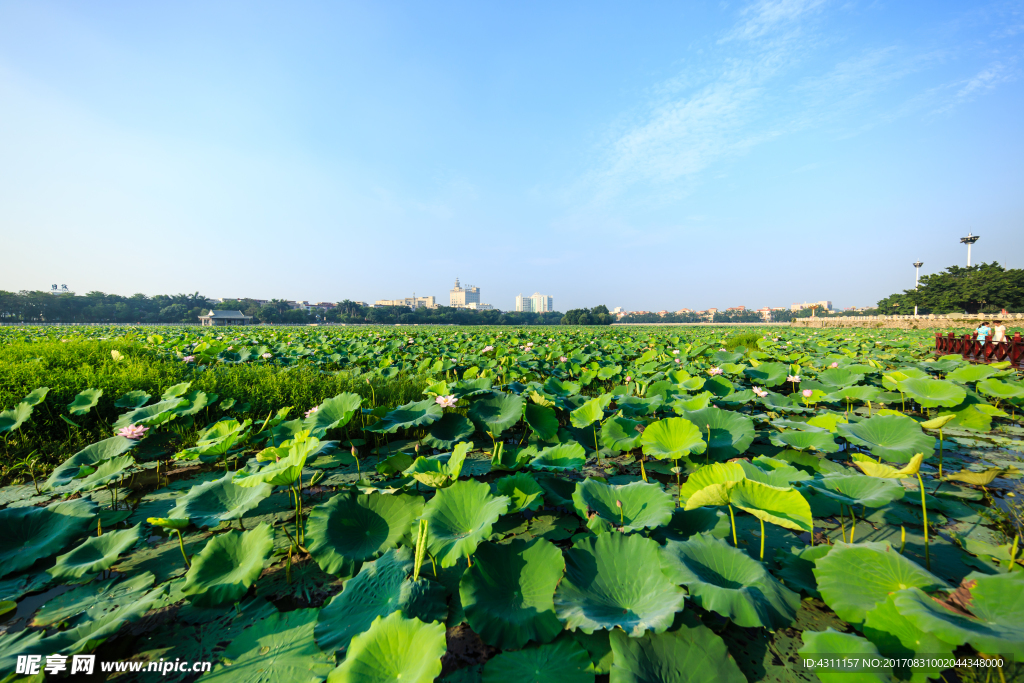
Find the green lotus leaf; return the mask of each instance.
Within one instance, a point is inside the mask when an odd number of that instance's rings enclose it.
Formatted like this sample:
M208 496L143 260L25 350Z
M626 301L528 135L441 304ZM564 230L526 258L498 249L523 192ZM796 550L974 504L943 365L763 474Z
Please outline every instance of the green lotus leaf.
M133 602L142 598L153 586L155 577L150 571L123 578L117 576L104 580L94 580L47 600L32 618L31 626L44 628L85 615L83 619L97 619L115 610L126 602Z
M736 412L714 407L708 407L701 410L684 412L683 416L697 427L700 432L707 436L710 429L710 435L707 445L707 452L712 460L726 460L741 455L748 449L754 438L753 420Z
M92 527L98 510L95 502L85 497L55 504L43 508L30 506L26 507L0 509L0 577L28 568L38 560L54 555Z
M729 485L729 503L752 514L762 520L782 527L799 531L812 531L813 521L809 504L797 490L781 488L746 479Z
M658 459L679 459L694 454L701 454L706 450L707 446L698 427L688 420L680 417L674 417L657 421L648 426L644 431L641 440L643 453Z
M469 417L480 430L490 434L496 439L506 430L510 428L519 421L523 414L523 400L521 396L499 392L493 392L488 396L477 399L472 404L469 410Z
M537 436L542 439L547 440L552 438L557 434L558 428L558 421L555 412L552 408L530 402L525 405L525 412L524 416L527 423Z
M545 382L543 386L545 393L555 396L564 397L578 394L581 388L580 384L572 382L560 380L554 377L549 377Z
M770 387L777 386L786 382L786 378L790 373L790 366L786 364L774 362L766 362L752 368L750 367L744 369L743 372L754 384Z
M694 615L688 612L681 613L670 631L662 633L648 633L641 637L630 637L621 630L612 631L610 638L614 659L610 674L610 683L746 683L746 678L729 652L725 642Z
M383 618L379 617L375 619L368 630L352 638L346 658L327 678L327 683L390 683L397 680L406 683L430 683L438 677L442 668L441 658L446 652L446 629L442 623L425 623L417 619L406 619L399 610Z
M565 639L546 645L536 646L513 652L504 652L489 660L483 668L482 683L593 683L596 679L589 653L575 640Z
M464 441L473 435L475 427L469 419L457 413L445 413L440 420L434 423L422 441L425 445L442 450L449 450L461 441Z
M254 508L265 498L271 494L272 488L269 484L263 484L253 487L244 487L233 483L233 473L228 473L218 479L193 486L186 495L178 499L176 505L168 514L169 519L188 519L201 528L206 527L213 528L225 521L240 519L250 510Z
M528 463L531 469L546 471L554 471L581 470L586 461L585 450L580 444L572 442L543 449Z
M94 467L81 468L79 475L73 482L75 490L84 491L91 491L107 485L123 476L126 470L135 465L135 461L131 454L128 454L105 460Z
M727 396L735 391L735 385L723 376L719 375L708 378L704 386L705 391L710 392L714 397L722 398Z
M578 628L589 634L599 629L613 630L618 627L631 637L639 637L649 630L659 633L666 630L672 623L675 613L682 609L685 595L682 589L672 583L661 570L660 547L656 542L636 534L607 534L580 538L566 554L566 575L556 590L554 601L556 613L569 630Z
M33 411L33 407L25 402L21 402L12 409L0 412L0 434L18 429L30 418Z
M572 497L575 509L584 520L588 520L590 529L601 531L614 528L625 533L662 526L670 521L675 505L671 495L664 491L660 484L637 481L622 485L611 485L590 478L578 483Z
M343 592L335 596L321 611L315 630L316 643L327 653L346 652L353 637L367 630L374 620L400 610L408 618L416 618L426 621L443 621L447 610L444 587L440 583L421 578L414 582L411 577L414 569L414 558L412 548L389 549L377 560L365 563L355 577L345 582Z
M862 630L867 638L876 646L884 657L903 659L922 659L915 668L895 666L894 671L897 679L924 683L928 678L937 679L944 667L930 666L927 659L943 658L951 656L955 648L932 634L917 627L908 619L900 613L894 601L899 592L888 595L886 600L867 613Z
M131 602L126 602L106 611L98 618L61 632L56 633L40 641L47 653L60 653L68 655L91 651L111 637L118 633L125 624L136 620L147 612L165 592L165 587L141 595ZM4 659L0 654L0 663Z
M595 422L602 420L604 416L604 410L610 401L611 396L606 394L589 400L581 406L570 413L570 418L572 426L578 428L584 428L588 427Z
M986 379L977 383L977 391L984 395L1001 400L1005 399L1024 398L1024 387L1017 384L1012 384L994 379ZM955 404L939 404L942 405L957 405Z
M268 465L255 472L244 470L236 472L233 480L236 485L244 487L258 487L264 484L270 484L271 486L290 485L298 479L308 458L320 450L322 446L320 441L301 431L294 438L283 441L280 446L266 449L259 454L256 459L269 461Z
M562 624L555 615L553 599L556 587L562 578L565 564L560 550L548 540L536 538L531 541L516 539L507 544L483 543L477 548L473 564L461 578L459 593L469 624L485 643L501 649L519 649L529 642L548 643L562 631Z
M848 683L852 680L862 683L889 683L893 680L888 668L883 672L879 672L877 668L867 667L860 662L881 658L879 651L870 641L856 635L839 632L830 627L821 632L805 630L802 635L803 645L798 652L805 659L817 659L833 660L841 658L850 659L849 666L845 663L837 667L815 667L814 672L823 683Z
M77 394L72 401L67 407L70 414L75 415L82 415L86 414L94 407L98 404L99 399L103 394L102 389L89 388Z
M415 427L432 424L443 416L443 409L434 400L429 398L422 401L405 404L387 413L383 418L365 429L370 432L387 434L394 433L401 429L411 429Z
M924 433L919 423L909 417L902 415L876 415L856 423L838 425L839 433L853 444L869 448L873 455L884 460L905 464L917 453L924 453L927 458L934 450L936 438Z
M828 497L846 505L858 505L874 508L881 507L901 498L905 495L905 489L899 484L888 479L857 474L832 476L808 481L807 485Z
M93 467L107 460L120 456L136 445L135 441L120 436L116 436L91 444L73 455L55 469L42 487L47 491L72 483L78 475L83 465Z
M507 497L491 495L489 485L473 480L455 482L452 486L438 490L436 494L424 507L421 517L428 521L428 550L442 567L452 567L462 558L472 556L480 542L490 536L492 526L508 509L510 501Z
M473 446L473 442L458 444L451 454L443 454L429 457L419 456L403 473L432 488L442 488L448 486L459 477L467 454Z
M274 544L272 527L264 523L249 531L231 531L211 538L200 553L193 557L181 593L190 597L193 604L199 607L210 607L237 602L261 574L264 562L270 554Z
M491 391L492 381L491 377L479 377L477 378L460 380L450 385L448 394L454 395L458 399L487 394Z
M826 399L830 401L843 401L849 403L856 401L864 403L871 401L876 401L882 393L881 388L870 386L856 385L846 387L838 391L832 392L827 395Z
M959 405L966 396L966 391L957 384L945 380L910 378L899 382L898 388L908 396L916 401L923 407L951 407Z
M830 368L819 373L817 377L818 382L828 387L834 387L840 389L849 386L857 384L864 379L864 375L852 371L846 368Z
M163 518L149 517L146 521L151 525L163 528L181 530L186 528L190 525L190 520L186 518Z
M995 374L997 370L987 365L965 365L954 370L946 375L945 379L963 384L981 381Z
M680 497L683 501L687 501L697 493L710 486L739 481L746 478L744 470L739 463L732 462L728 463L714 463L700 467L688 477L687 481L682 486L680 490ZM689 505L686 509L693 509Z
M171 386L162 393L161 400L166 400L183 396L187 393L190 386L191 386L191 382L184 382Z
M818 589L826 603L844 620L855 625L861 624L868 613L887 598L890 593L912 587L930 590L949 588L944 581L897 552L886 542L864 542L853 544L837 542L827 555L816 560L813 572L818 585Z
M306 547L324 572L337 575L352 575L356 563L376 558L386 550L396 547L407 534L423 510L423 499L419 496L400 494L393 495L342 493L311 510L306 531Z
M894 597L895 608L915 627L953 645L969 644L981 653L992 655L1012 655L1017 662L1024 654L1024 621L1021 617L1024 606L1024 573L1015 571L1010 573L990 575L973 572L963 579L960 590L968 593L964 602L973 617L955 611L934 600L919 587L912 587L899 591Z
M604 447L617 452L630 451L639 446L643 433L636 428L644 424L625 417L612 417L602 424L600 432L600 442Z
M179 459L192 459L199 456L204 462L217 460L243 441L247 435L247 429L251 424L251 420L245 420L241 423L234 419L222 419L200 433L196 446L179 452L175 457Z
M669 541L664 548L665 572L675 583L685 585L693 601L703 609L717 613L746 628L765 627L774 630L791 624L800 606L800 596L785 587L768 572L764 564L752 558L745 552L717 539L698 535L686 541Z
M743 357L743 353L730 352L723 350L715 351L712 355L712 359L718 364L727 363L738 363Z
M780 447L793 449L798 451L813 450L829 453L839 451L839 445L835 443L830 432L796 431L788 431L779 433L772 433L770 437L771 443Z
M118 531L109 531L100 536L90 538L69 552L57 557L55 566L48 571L56 579L77 579L86 575L109 569L116 561L119 555L134 546L141 538L141 523L129 529Z
M775 487L788 488L795 482L804 481L810 479L811 475L791 465L786 461L759 455L751 461L742 460L737 463L743 468L746 478Z
M359 409L362 399L357 393L343 393L326 400L318 406L316 412L310 414L303 422L304 429L308 430L313 437L322 438L332 429L339 429L346 426Z
M186 399L173 397L148 406L137 408L122 414L112 427L116 430L134 424L146 426L153 426L164 423L175 416L174 409L186 403Z
M681 541L686 540L696 534L708 534L715 538L725 538L729 533L731 528L728 514L722 510L711 507L702 507L689 510L681 508L676 508L669 523L651 531L650 537L661 543L670 540Z
M526 510L536 510L542 508L544 501L544 490L531 475L521 472L514 475L502 477L494 481L497 494L508 497L511 502L507 513L514 513Z
M38 387L31 392L22 399L22 402L34 407L44 401L49 391L49 387Z
M150 399L151 395L141 390L133 390L123 395L114 402L114 406L120 408L129 408L134 409L139 408L146 404Z
M202 677L204 681L244 681L248 683L275 683L282 681L317 683L330 674L333 667L333 657L318 648L312 637L320 609L299 609L283 613L276 612L243 631L231 641L222 656L224 660Z

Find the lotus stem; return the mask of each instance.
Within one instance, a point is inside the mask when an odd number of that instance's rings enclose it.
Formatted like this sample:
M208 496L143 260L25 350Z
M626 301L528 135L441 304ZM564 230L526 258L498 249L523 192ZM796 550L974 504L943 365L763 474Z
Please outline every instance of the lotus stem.
M854 538L857 520L856 519L854 506L851 504L849 508L851 515L851 522L850 541L851 545L854 541Z
M293 546L290 545L288 551L286 570L286 580L289 585L291 584L291 576L292 558Z
M419 577L420 566L422 562L426 544L427 526L427 520L421 519L419 523L414 559L414 567L413 582L417 581Z
M917 474L921 495L922 512L923 516L926 559L926 567L930 572L930 553L927 514L925 495L925 491L920 473L919 471Z
M102 530L101 519L98 515L97 518L97 537L101 536L102 534Z
M735 523L733 507L730 503L728 506L729 510L732 532L734 544L734 547L738 547L737 535Z
M618 510L620 514L620 527L624 527L623 515L623 511L621 501L617 500L616 499L616 504L618 508Z
M901 524L901 539L900 552L901 556L903 554L906 542L906 532L905 527Z
M840 503L840 519L843 542L847 542L845 527L845 513L844 506Z
M1009 560L1010 564L1008 569L1008 573L1014 571L1015 567L1016 557L1019 539L1020 539L1020 535L1016 534L1009 553Z
M678 464L679 460L678 459L674 459L676 472L677 484L677 507L681 507L681 496L680 469Z
M595 447L595 451L597 456L598 464L600 465L602 461L601 459L601 455L596 432L596 427L597 421L594 424L593 430Z
M179 546L185 562L186 568L189 569L191 567L189 558L186 552L184 547L182 535L179 529L174 529L177 535L179 540Z
M943 474L943 432L940 426L939 433L940 446L938 476L941 481Z
M869 417L873 416L872 415L872 405L870 400L868 400L867 403L869 411Z
M759 516L760 528L760 561L764 561L764 554L765 532L764 521Z

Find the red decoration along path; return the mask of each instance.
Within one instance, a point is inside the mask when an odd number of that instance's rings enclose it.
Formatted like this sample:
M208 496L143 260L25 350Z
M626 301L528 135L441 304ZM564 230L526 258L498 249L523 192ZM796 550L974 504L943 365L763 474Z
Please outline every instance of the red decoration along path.
M1014 333L1013 338L1000 342L990 342L980 343L975 332L958 337L954 332L950 332L945 336L940 333L936 333L935 355L960 354L964 360L980 363L990 363L1004 361L1009 361L1013 368L1024 369L1024 343L1019 332Z

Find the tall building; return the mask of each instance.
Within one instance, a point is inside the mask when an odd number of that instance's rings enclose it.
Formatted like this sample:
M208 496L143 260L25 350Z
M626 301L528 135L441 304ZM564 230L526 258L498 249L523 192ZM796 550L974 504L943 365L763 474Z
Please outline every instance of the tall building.
M538 312L536 313L550 312L554 310L553 301L553 297L536 293L529 297L523 297L521 294L516 296L516 311L525 312Z
M467 305L472 303L481 304L480 292L479 288L468 284L465 288L460 286L459 278L456 278L454 288L450 290L450 301L449 305L452 307L467 307Z
M832 301L821 300L823 301L798 303L791 304L790 310L794 312L810 308L813 306L826 311L833 311Z
M401 299L389 300L377 300L374 305L383 307L392 306L399 307L403 306L415 309L420 307L435 308L436 306L435 297L431 296L427 297L416 297L414 296Z

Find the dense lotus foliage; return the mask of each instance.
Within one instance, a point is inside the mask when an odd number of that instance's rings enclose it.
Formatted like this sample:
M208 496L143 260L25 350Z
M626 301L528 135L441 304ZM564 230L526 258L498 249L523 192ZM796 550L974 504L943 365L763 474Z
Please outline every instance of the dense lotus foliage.
M165 386L110 391L84 386L5 386L0 425L5 484L0 490L0 681L13 674L18 655L95 653L101 659L214 661L204 679L289 682L666 681L953 680L941 667L893 667L842 676L804 669L800 657L866 655L890 658L995 656L1024 661L1024 571L1020 557L1019 455L1024 451L1024 383L1012 368L932 355L932 337L924 332L682 329L308 328L8 328L0 328L0 349L105 341L186 370ZM351 379L367 385L308 405L267 404L261 386L229 396L201 390L205 377L247 365ZM72 428L93 430L102 437L48 467L26 454L55 414ZM420 382L413 400L388 402L388 382ZM960 666L960 680L986 680L987 670ZM167 681L195 680L197 673L165 673ZM1004 680L1024 674L1020 664L1007 664Z

